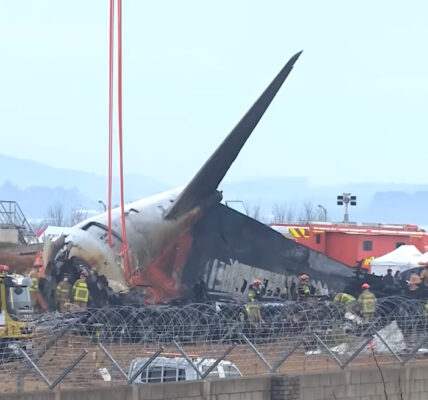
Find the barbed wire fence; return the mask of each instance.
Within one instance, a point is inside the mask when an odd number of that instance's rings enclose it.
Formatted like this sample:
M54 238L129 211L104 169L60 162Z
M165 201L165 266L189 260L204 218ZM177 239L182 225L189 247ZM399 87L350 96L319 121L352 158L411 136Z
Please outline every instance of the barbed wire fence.
M396 363L421 362L428 355L428 322L425 310L425 302L399 297L391 297L378 300L376 313L370 322L364 322L352 308L321 299L312 298L304 302L288 302L277 304L264 304L261 311L263 321L257 324L250 324L245 311L245 305L229 304L191 304L180 307L163 306L129 307L111 307L68 314L55 313L43 315L33 322L34 338L27 344L9 348L0 355L3 362L0 366L0 391L5 392L52 389L56 387L83 387L95 384L135 383L141 381L142 373L148 379L147 371L166 357L178 357L193 371L196 378L219 377L216 367L226 360L244 376L279 372L336 369L343 369L350 365L373 365L374 359L381 365Z

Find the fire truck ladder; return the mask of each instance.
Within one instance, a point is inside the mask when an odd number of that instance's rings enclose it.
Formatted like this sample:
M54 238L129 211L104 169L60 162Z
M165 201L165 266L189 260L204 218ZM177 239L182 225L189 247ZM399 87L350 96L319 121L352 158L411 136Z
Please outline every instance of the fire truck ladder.
M0 200L0 229L16 229L18 232L18 239L20 244L25 245L37 242L37 238L32 228L18 204L17 202L13 201Z

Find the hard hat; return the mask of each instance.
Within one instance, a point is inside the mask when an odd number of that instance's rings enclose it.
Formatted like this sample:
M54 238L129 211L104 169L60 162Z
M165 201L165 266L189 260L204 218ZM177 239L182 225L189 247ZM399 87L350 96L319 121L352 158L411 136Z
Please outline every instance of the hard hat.
M86 270L82 270L80 276L83 277L81 276L85 277L88 277L88 272Z
M253 284L256 285L260 285L261 283L260 279L256 279L258 278L254 279Z
M308 279L308 275L304 274L303 273L300 277L301 280L307 280Z
M363 289L369 289L370 287L371 286L367 283L363 283L361 287Z

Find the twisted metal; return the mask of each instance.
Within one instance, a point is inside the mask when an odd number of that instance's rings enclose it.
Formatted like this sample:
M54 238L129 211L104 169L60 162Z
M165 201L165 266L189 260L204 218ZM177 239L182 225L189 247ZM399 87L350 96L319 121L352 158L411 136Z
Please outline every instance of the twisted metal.
M263 322L251 325L247 317L244 304L191 304L181 307L166 306L124 307L108 307L67 314L54 313L40 316L33 323L35 333L31 350L25 352L50 382L56 382L59 373L74 363L82 350L88 351L88 356L81 355L77 365L60 380L62 385L73 384L84 385L103 380L100 371L107 370L112 382L123 379L130 369L133 360L139 357L150 357L161 350L160 356L175 357L187 357L191 359L219 359L226 351L228 360L234 363L243 375L248 375L290 370L344 368L350 363L372 363L371 353L377 354L384 363L399 362L403 364L410 359L416 360L421 357L420 351L428 341L428 326L425 311L425 301L398 297L378 299L376 313L369 323L362 321L355 310L325 299L312 298L307 301L264 304L261 311ZM0 368L0 390L17 389L16 378L20 376L20 390L45 388L41 375L23 354L19 353L16 357L7 358Z

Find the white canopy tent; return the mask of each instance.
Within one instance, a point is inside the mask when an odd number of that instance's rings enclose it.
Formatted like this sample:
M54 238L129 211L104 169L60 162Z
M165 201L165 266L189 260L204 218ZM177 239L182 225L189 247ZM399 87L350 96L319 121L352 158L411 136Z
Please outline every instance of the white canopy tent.
M420 262L425 260L421 260L422 254L414 245L403 245L388 253L371 261L370 265L371 267L371 272L377 275L382 276L387 274L387 271L390 267L393 271L394 274L396 270L403 272L411 268L420 267L419 261ZM428 255L426 252L426 259L428 262Z

